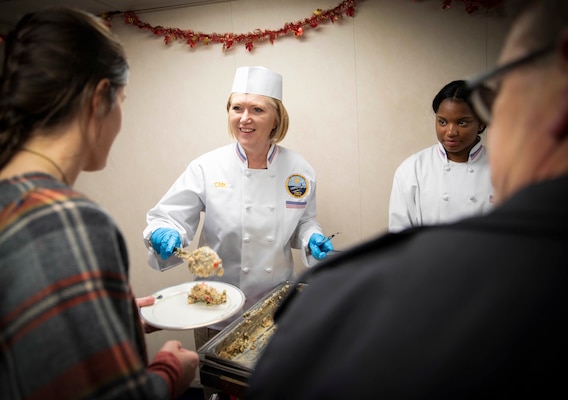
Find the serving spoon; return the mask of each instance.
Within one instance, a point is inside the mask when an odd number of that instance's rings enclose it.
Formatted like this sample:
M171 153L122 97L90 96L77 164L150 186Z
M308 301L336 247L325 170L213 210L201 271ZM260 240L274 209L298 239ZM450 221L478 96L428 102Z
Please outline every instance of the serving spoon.
M214 250L207 246L202 246L191 252L188 252L180 248L174 248L173 254L178 257L187 260L189 271L193 274L199 277L217 276L221 276L225 273L222 264L222 260Z

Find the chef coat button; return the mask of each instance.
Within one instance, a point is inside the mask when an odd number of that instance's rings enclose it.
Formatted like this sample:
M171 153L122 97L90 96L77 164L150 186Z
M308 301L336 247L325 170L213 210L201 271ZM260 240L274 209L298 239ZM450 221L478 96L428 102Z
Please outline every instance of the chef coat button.
M243 240L245 243L249 243L250 242L250 238L249 236L245 236L243 239Z
M444 194L443 193L442 198L444 201L448 201L449 200L449 196L448 194Z
M476 200L476 196L474 195L469 195L468 198L471 202L475 202Z
M246 205L245 208L248 212L251 208L251 205Z
M264 270L265 272L270 273L272 272L272 267L265 267Z
M248 273L249 271L249 267L245 267L243 269L242 267L242 271L245 273Z
M266 239L268 242L273 242L274 240L273 236L267 236Z
M446 164L446 166L445 164L443 168L444 170L445 171L449 171L450 170L450 166Z
M275 210L275 206L271 206L273 205L269 206L268 208L270 211L274 211Z
M250 171L246 171L245 174L246 177L250 177L251 176L251 172Z
M469 169L468 167L468 172L473 173L474 171L474 169L470 167Z

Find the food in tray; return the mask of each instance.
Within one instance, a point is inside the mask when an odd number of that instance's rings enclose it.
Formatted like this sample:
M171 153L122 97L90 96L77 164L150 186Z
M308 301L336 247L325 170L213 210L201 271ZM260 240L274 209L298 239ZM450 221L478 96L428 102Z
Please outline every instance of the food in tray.
M225 303L227 302L226 290L220 291L209 285L204 282L200 282L193 286L188 294L188 299L187 297L188 304L199 303L205 303L209 305L217 305Z
M179 257L187 260L189 269L191 273L199 277L217 276L221 276L225 273L222 264L222 260L214 250L207 246L202 246L189 253L181 249L175 249L174 254Z
M291 286L290 284L286 284L279 290L266 299L258 306L254 307L242 314L243 321L236 331L232 332L218 349L218 356L223 359L241 363L251 367L255 364L260 353L271 338L276 328L273 318L274 312Z
M271 317L270 322L267 327L258 326L250 335L245 332L219 351L219 356L224 359L238 361L242 362L251 361L255 362L259 354L255 353L250 353L263 348L270 339L276 328Z

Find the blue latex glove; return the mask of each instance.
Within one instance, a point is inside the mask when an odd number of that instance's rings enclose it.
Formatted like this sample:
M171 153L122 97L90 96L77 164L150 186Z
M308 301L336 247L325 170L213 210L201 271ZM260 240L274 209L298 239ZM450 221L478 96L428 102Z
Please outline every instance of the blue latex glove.
M168 228L159 228L152 232L150 239L152 244L152 246L157 253L160 254L161 258L165 260L171 256L175 248L181 248L181 237L178 231L174 229Z
M312 255L315 259L320 260L326 257L327 253L334 251L334 247L330 239L326 241L327 238L321 234L315 233L310 237L308 245L311 251Z

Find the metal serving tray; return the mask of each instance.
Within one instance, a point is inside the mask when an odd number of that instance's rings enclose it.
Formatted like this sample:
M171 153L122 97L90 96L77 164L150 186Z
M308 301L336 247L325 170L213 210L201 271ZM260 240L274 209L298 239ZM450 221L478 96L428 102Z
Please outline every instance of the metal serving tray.
M254 371L254 367L267 343L276 329L273 319L274 313L281 302L291 289L295 287L295 283L288 281L279 285L224 329L216 336L198 350L202 362L212 361L217 365L228 367L231 371L247 377ZM304 284L299 284L300 289Z
M276 328L273 319L274 313L283 299L297 285L290 280L279 285L251 307L213 338L198 350L201 362L200 371L200 380L203 385L237 397L243 397L248 386L248 380L261 354ZM305 284L300 283L298 289L304 288Z

